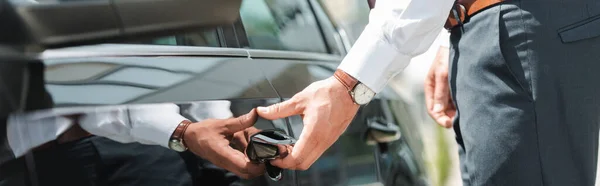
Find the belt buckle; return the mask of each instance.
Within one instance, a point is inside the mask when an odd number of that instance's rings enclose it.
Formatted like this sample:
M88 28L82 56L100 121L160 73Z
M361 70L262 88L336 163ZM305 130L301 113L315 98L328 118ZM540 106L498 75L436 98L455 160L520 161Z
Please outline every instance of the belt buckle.
M466 18L466 9L462 4L458 3L456 3L453 7L450 12L447 20L444 26L446 30L450 31L452 29L455 27L460 26L463 24Z

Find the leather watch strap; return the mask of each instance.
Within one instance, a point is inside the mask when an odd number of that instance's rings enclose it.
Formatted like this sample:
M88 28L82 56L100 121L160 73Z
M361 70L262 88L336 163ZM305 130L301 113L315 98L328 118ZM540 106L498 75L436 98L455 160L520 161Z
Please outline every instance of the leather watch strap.
M171 139L177 139L181 141L183 145L185 145L185 141L183 139L185 131L190 124L192 124L192 122L188 120L181 121L173 133L171 137Z
M339 69L337 69L334 74L334 77L339 81L346 87L348 91L352 91L352 90L359 82L357 79L351 76L345 72Z

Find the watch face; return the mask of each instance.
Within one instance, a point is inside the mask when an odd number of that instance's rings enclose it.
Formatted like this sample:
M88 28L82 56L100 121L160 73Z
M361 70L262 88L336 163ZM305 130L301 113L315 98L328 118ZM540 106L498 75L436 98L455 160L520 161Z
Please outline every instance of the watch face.
M356 85L352 92L353 93L352 95L356 103L362 105L367 103L371 101L375 95L375 92L370 89L365 85L361 83L360 83Z
M169 143L169 147L173 150L177 151L178 152L182 152L186 150L187 150L181 142L177 140L171 140Z

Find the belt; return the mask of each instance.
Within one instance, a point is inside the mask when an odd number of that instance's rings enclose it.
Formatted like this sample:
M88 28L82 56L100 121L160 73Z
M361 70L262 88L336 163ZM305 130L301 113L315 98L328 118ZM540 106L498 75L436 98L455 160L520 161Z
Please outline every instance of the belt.
M89 133L80 127L78 123L75 123L72 127L59 136L58 136L56 140L48 142L37 147L32 150L35 152L58 147L61 144L76 141L85 137L87 137L93 135Z
M506 0L457 0L450 12L447 20L444 26L448 31L455 27L460 26L467 20L467 18L493 5L498 4Z

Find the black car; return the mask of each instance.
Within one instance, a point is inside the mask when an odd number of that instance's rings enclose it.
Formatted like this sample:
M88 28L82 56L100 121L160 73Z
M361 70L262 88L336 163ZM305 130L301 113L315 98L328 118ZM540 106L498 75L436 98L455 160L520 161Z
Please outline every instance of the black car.
M113 40L88 40L94 42L62 42L64 46L52 39L42 40L52 49L46 49L38 56L46 66L45 74L46 86L55 103L56 110L88 106L173 103L181 107L181 115L196 121L208 118L223 118L241 115L258 106L270 105L288 99L311 83L331 76L349 48L348 39L331 21L320 2L313 0L243 0L239 13L239 18L230 24L207 24L201 28L188 29L185 33L156 37L134 37L135 33ZM249 185L428 185L422 158L420 136L415 131L414 120L405 101L391 88L386 88L370 103L361 109L347 130L331 148L306 171L284 170L282 180L274 181L265 176L243 182ZM258 129L280 129L290 136L297 138L302 131L302 119L298 116L272 121L261 119L255 124Z

